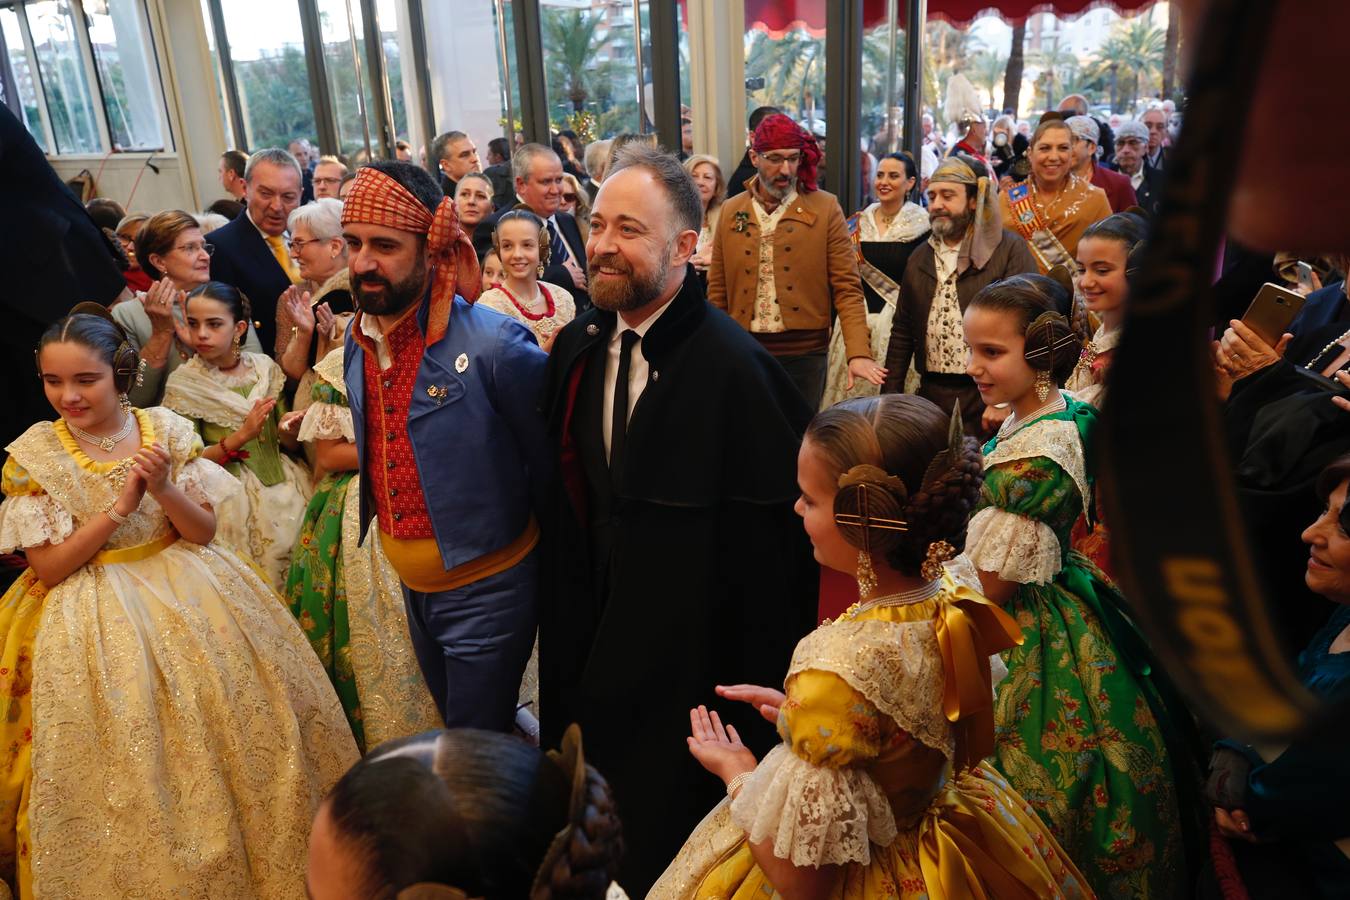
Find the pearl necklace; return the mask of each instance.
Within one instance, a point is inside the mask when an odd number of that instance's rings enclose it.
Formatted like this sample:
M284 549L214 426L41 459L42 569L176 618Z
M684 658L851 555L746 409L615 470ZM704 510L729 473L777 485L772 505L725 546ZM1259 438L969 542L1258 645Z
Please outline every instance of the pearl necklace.
M1008 417L998 435L1001 438L1007 437L1029 423L1046 414L1067 408L1062 395L1056 390L1056 398L1022 418Z
M1305 368L1312 370L1317 362L1335 347L1350 338L1350 329L1330 342L1325 346L1315 355L1310 359Z
M835 621L841 621L881 606L898 606L907 605L929 599L937 595L942 587L942 579L937 579L914 589L871 599L865 602L857 601L841 614L838 620L826 620L822 624L828 625Z
M111 435L102 437L87 432L68 422L65 423L69 431L77 438L87 443L97 446L105 452L111 452L119 442L126 438L131 432L133 425L133 416L124 414L124 421L118 431Z

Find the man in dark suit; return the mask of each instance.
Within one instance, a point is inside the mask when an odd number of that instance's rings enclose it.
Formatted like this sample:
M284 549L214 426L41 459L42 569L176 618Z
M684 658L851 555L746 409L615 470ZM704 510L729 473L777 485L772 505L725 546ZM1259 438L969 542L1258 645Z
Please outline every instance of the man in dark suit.
M1129 178L1135 193L1137 204L1151 216L1157 216L1163 172L1147 165L1145 161L1149 139L1148 128L1142 123L1134 120L1121 123L1116 132L1115 141L1115 161L1119 173Z
M465 132L452 130L439 135L433 141L431 149L439 185L446 196L453 198L455 194L459 180L471 172L479 171L480 166L477 148Z
M276 308L279 296L292 284L300 280L298 267L290 255L287 225L290 213L301 203L302 178L300 165L290 153L276 147L255 152L250 158L245 173L245 213L228 224L207 235L206 240L215 246L211 261L211 279L234 285L250 300L255 327L263 348L269 352L276 346Z
M0 416L0 446L5 446L36 421L54 417L34 368L34 352L42 332L78 302L89 300L111 305L126 288L112 248L86 211L53 169L21 121L0 102L0 207L0 260L6 275L0 290L0 303L5 325L0 331L0 384L5 384L5 411Z
M573 295L578 313L590 307L585 267L586 247L575 219L571 214L559 210L562 190L563 167L559 156L547 146L530 143L517 150L512 161L518 204L513 208L530 210L544 221L549 233L550 243L549 260L541 277L543 281L560 286ZM505 210L499 210L478 225L472 240L480 255L492 246L492 234L497 220Z
M504 209L514 204L514 186L511 170L509 145L505 138L498 137L489 141L487 155L488 166L482 172L489 177L493 187L493 200L494 210Z

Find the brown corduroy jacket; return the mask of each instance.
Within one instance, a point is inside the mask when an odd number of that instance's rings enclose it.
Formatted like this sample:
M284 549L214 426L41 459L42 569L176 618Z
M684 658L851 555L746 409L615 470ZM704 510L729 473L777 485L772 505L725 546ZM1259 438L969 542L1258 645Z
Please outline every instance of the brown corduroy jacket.
M854 250L843 213L835 196L820 189L809 193L798 193L782 216L774 234L774 262L776 293L786 330L828 330L837 311L848 359L871 356L865 303ZM757 295L760 236L758 221L752 207L752 178L744 192L724 202L713 240L713 255L708 277L708 301L726 312L749 331Z

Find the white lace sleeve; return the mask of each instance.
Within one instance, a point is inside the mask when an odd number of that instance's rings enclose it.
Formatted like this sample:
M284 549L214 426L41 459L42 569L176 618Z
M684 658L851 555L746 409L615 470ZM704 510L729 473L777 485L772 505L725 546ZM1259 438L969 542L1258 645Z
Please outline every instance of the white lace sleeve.
M355 436L352 415L348 407L326 402L314 402L307 408L298 433L298 440L305 442L316 440L340 440L355 441Z
M1043 522L991 506L978 511L969 522L965 553L977 570L994 573L1006 581L1039 584L1047 583L1062 569L1062 557L1060 544L1052 529Z
M778 745L764 758L731 805L732 820L756 843L772 838L774 856L791 861L794 865L815 867L856 862L866 866L870 861L870 843L888 847L896 838L897 830L892 811L885 794L865 769L853 767L837 768L817 767L798 756L785 744Z
M7 497L0 505L0 552L6 553L21 549L61 543L73 533L75 526L69 511L54 498L45 493Z
M237 491L242 489L241 483L229 472L217 464L203 457L197 457L184 465L176 481L177 484L190 499L197 503L219 508L221 504Z

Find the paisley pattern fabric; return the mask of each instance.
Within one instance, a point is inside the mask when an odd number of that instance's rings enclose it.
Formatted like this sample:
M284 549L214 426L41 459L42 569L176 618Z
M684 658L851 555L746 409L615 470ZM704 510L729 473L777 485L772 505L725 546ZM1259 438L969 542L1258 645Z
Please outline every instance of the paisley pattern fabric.
M765 757L734 801L723 801L703 820L648 896L649 900L688 898L748 900L775 896L774 889L756 863L748 841L769 842L776 856L800 866L840 865L832 898L1052 898L1093 896L1086 881L1024 800L986 763L954 772L950 727L943 712L943 665L935 623L956 582L944 579L941 593L924 599L859 607L820 627L799 644L785 684L786 696L777 727L783 742Z
M0 600L0 758L0 873L17 896L41 898L303 898L308 829L320 800L358 756L332 688L290 614L255 570L225 549L179 540L154 498L148 495L127 523L116 529L103 551L117 561L91 561L48 590L28 571ZM105 511L118 492L118 464L95 462L67 445L58 423L39 423L11 445L0 529L34 503L60 503L76 528ZM171 452L171 478L194 499L217 507L239 483L200 455L202 445L191 423L167 410L137 411L143 446L157 440ZM42 543L59 543L70 534L54 528Z
M294 548L283 595L334 685L359 748L363 753L383 742L439 727L443 725L416 662L409 635L401 583L383 553L377 528L370 531L364 546L360 545L358 475L354 472L331 473L318 482ZM317 378L299 433L306 440L352 440L353 430L342 375L342 346L331 351L314 369Z
M1003 653L1009 674L996 690L996 751L993 763L1044 820L1101 897L1135 898L1185 896L1187 881L1172 748L1164 737L1169 724L1137 632L1126 614L1123 598L1096 566L1071 548L1070 532L1083 512L1083 489L1091 490L1077 433L1096 421L1092 409L1066 396L1066 407L986 444L986 474L979 516L1015 517L1035 528L1024 534L1051 534L1061 551L1057 567L1048 581L1024 581L1004 607L1022 628L1024 643ZM1010 555L1008 548L984 546L1001 532L985 528L967 548L973 561Z

